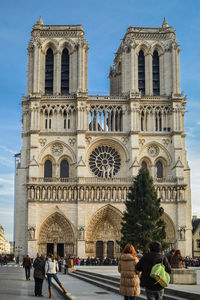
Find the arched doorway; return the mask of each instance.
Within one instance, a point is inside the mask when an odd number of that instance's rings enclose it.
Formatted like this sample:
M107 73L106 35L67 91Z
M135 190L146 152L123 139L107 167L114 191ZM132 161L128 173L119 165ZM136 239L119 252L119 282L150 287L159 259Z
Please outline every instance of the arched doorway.
M120 240L121 234L120 230L121 228L121 222L122 214L119 210L114 207L110 205L106 205L100 209L94 214L89 223L86 230L86 256L101 257L106 258L104 257L112 258L120 256L120 248L118 244L117 245L117 240Z
M173 248L175 248L176 238L176 233L175 226L173 222L169 216L165 213L164 212L162 219L163 217L163 219L165 223L166 238L166 242L167 242L169 247L168 247L170 251Z
M44 255L53 254L58 257L58 256L63 257L69 255L74 255L75 253L75 242L74 233L71 225L69 221L61 214L57 212L50 216L45 220L41 226L41 227L39 235L39 252L43 254Z

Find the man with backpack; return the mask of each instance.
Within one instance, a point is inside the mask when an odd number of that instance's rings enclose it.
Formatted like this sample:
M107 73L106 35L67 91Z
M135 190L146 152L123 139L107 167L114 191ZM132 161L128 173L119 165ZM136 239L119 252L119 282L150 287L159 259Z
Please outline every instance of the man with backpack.
M142 272L140 280L141 282L141 286L145 287L146 290L147 300L162 300L164 292L164 288L155 279L150 276L151 271L153 266L157 264L163 263L165 267L165 271L169 273L170 275L171 271L171 267L166 257L163 257L162 252L161 254L162 248L162 247L160 243L161 242L155 241L150 244L150 252L147 253L143 255L143 256L137 264L136 266L136 270Z

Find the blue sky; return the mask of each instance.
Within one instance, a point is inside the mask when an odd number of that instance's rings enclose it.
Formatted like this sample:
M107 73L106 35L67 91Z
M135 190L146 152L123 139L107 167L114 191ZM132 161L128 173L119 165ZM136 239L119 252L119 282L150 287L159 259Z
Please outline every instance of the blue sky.
M191 181L193 213L200 217L200 157L199 153L200 141L200 104L199 95L200 83L199 79L200 61L199 57L200 49L200 1L196 0L191 1L173 0L123 0L103 0L99 1L91 0L79 0L75 1L63 0L37 0L33 1L17 0L1 1L0 20L0 84L1 98L0 121L0 223L4 227L7 240L12 240L13 233L14 189L14 153L20 152L21 142L21 109L20 102L22 93L26 94L27 48L32 26L41 14L44 24L82 24L85 31L85 36L89 43L88 70L88 86L90 93L107 94L109 90L109 82L108 78L109 68L112 64L115 53L125 32L129 25L138 26L161 26L164 15L169 24L175 27L178 41L181 49L180 58L181 88L188 97L186 119L185 117L186 145L189 164L191 168Z

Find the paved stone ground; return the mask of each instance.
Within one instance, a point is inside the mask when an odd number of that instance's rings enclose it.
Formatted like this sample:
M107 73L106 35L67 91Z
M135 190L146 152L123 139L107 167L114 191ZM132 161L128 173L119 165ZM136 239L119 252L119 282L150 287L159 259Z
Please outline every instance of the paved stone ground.
M123 297L114 293L110 292L106 290L93 285L81 280L75 278L68 275L64 275L59 273L59 278L66 289L67 291L67 295L68 295L72 298L70 299L81 300L123 300Z
M120 275L118 271L117 266L103 266L99 267L93 266L80 266L76 268L78 269L96 273L102 274L115 277L120 278ZM193 269L197 270L198 278L198 284L196 285L181 285L169 284L169 288L175 289L183 291L194 292L196 292L200 294L200 267L192 267L189 269Z
M34 296L34 280L32 274L32 270L31 273L31 280L29 281L28 282L25 278L25 273L23 268L18 265L10 264L4 266L0 266L0 300L17 300L21 299L28 300L43 299ZM44 280L43 285L43 294L45 298L48 298L48 285L46 280ZM58 292L54 289L53 288L53 293L54 299L59 300L63 300L63 296L57 293Z

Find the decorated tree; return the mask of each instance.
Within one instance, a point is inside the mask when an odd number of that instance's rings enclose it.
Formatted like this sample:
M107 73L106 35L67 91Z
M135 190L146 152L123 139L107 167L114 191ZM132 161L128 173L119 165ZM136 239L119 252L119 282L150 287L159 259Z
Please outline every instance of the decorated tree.
M121 231L122 237L119 243L122 249L127 243L131 243L135 248L140 250L144 252L147 251L150 242L155 240L160 241L164 249L167 245L165 242L166 235L165 228L165 224L161 217L162 217L164 211L160 204L160 200L157 196L157 194L154 187L152 178L149 174L148 170L142 167L134 180L133 185L130 190L127 201L125 202L126 208L123 216L121 225L122 225Z

